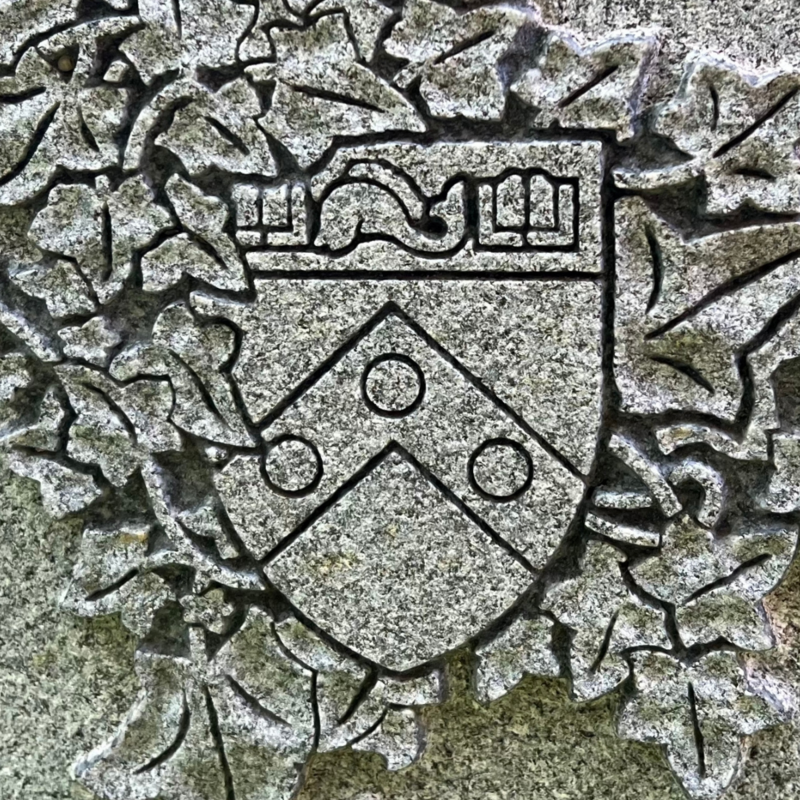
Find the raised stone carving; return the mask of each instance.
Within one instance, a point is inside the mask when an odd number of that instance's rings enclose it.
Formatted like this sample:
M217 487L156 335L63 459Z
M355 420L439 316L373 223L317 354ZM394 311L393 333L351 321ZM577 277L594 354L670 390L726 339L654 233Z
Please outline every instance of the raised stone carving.
M47 513L83 519L82 551L62 606L81 615L117 614L137 638L136 668L142 691L115 737L76 757L76 778L103 800L290 800L313 753L349 747L382 753L389 770L413 764L424 748L419 707L443 700L442 673L456 649L473 652L478 698L494 702L528 674L566 678L576 699L595 698L625 684L619 735L664 745L674 774L693 798L718 798L742 767L747 737L780 718L773 697L743 671L740 653L771 648L775 639L761 601L781 580L797 547L800 496L800 420L784 389L799 364L798 77L794 72L749 73L715 54L691 54L674 97L649 96L649 77L658 66L660 33L645 29L586 42L546 25L532 8L366 0L243 4L226 0L112 0L34 14L0 49L0 208L0 437L12 470L38 483Z

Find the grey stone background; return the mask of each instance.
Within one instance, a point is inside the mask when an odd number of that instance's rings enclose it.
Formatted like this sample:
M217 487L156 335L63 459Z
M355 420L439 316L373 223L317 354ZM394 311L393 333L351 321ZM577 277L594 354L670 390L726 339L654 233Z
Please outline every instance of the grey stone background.
M76 755L105 740L119 723L137 691L132 658L135 643L116 617L83 620L57 608L77 556L80 532L74 523L54 523L43 513L35 484L0 468L0 799L5 800L88 800L92 797L70 780L69 768ZM473 700L468 689L469 663L458 662L449 674L450 701L425 711L429 746L419 763L398 773L386 772L378 755L338 753L315 757L299 800L629 800L677 800L683 796L659 748L619 740L614 733L617 696L582 705L572 703L560 681L528 679L504 698L485 709ZM692 48L712 48L750 67L800 65L800 18L792 0L711 2L707 0L542 0L544 18L594 36L622 27L659 25L671 34L665 44L676 63ZM800 720L757 735L742 778L725 797L729 799L792 800L800 796ZM779 647L767 656L775 673L800 692L800 563L796 563L789 578L766 603L781 638Z

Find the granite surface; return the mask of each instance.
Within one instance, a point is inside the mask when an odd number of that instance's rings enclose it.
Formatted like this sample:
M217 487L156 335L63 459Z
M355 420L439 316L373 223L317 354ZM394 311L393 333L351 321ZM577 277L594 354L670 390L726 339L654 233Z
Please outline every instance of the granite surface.
M521 800L581 798L794 798L800 795L800 565L795 558L800 527L800 226L800 41L791 4L543 1L537 5L383 0L301 3L182 0L0 2L0 754L0 797L12 800Z

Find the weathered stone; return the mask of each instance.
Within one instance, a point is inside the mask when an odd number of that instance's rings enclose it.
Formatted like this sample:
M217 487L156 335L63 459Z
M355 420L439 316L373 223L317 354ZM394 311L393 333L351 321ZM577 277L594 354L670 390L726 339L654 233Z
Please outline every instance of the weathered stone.
M765 730L800 709L794 635L800 423L797 130L800 50L775 32L791 25L789 5L542 2L539 6L375 0L113 0L79 3L0 1L0 441L2 448L0 567L0 797L195 800L566 798L772 797L793 800L800 753L793 727Z

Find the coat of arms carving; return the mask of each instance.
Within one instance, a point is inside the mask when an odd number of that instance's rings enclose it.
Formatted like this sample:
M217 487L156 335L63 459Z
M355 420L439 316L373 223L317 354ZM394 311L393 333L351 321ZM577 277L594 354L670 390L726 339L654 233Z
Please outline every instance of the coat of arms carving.
M312 754L349 747L380 752L390 770L410 766L425 750L418 709L443 700L446 667L455 652L470 653L477 697L488 704L509 692L527 674L565 678L576 701L621 691L620 736L663 745L673 772L692 798L718 798L741 770L749 736L792 710L793 697L752 669L751 654L775 644L762 600L781 580L796 551L800 498L800 422L795 395L800 361L798 175L800 72L748 73L716 54L694 53L668 92L655 82L661 33L630 30L590 43L544 23L533 6L443 4L426 0L287 1L109 0L82 6L2 45L0 80L0 434L12 470L37 482L49 514L83 519L82 553L62 605L81 615L117 614L136 637L141 692L115 737L76 757L75 778L104 800L287 800L299 790Z

